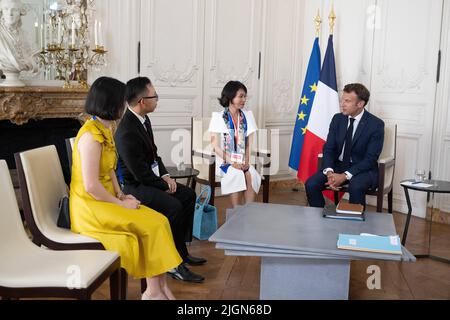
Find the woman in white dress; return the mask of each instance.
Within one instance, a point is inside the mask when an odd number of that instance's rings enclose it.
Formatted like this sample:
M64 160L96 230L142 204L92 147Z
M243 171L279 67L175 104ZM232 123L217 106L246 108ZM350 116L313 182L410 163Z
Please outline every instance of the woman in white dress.
M252 111L243 111L247 97L247 89L244 84L236 81L231 81L225 85L219 102L224 108L224 112L213 112L209 128L213 149L217 156L216 167L216 174L222 177L221 182L221 189L222 195L229 195L234 208L243 203L242 198L246 204L254 201L261 185L261 176L250 163L251 147L253 134L257 131L257 126Z

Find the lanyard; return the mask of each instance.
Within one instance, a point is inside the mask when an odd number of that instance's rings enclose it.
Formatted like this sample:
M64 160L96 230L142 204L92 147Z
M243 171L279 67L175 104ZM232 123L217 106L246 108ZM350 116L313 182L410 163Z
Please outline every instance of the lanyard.
M238 113L237 125L235 122L232 116L231 117L231 112L229 112L229 122L233 124L234 133L234 137L235 143L234 142L235 151L237 151L237 146L239 139L239 127L238 127L240 123L240 113Z

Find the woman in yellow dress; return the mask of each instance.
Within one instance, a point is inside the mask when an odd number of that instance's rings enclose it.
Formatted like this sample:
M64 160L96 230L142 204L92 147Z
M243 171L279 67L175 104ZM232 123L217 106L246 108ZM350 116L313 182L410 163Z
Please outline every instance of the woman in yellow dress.
M175 299L167 284L165 274L169 270L178 266L182 261L175 247L169 223L165 216L151 209L141 205L137 199L130 195L124 195L121 191L115 173L117 162L117 155L111 127L114 120L120 119L125 109L125 85L121 82L112 78L102 77L94 82L88 95L86 103L86 113L93 116L80 130L75 141L73 149L73 157L72 178L70 190L70 204L71 228L73 232L85 235L99 240L107 250L115 251L120 254L122 267L133 277L147 279L147 288L141 299Z

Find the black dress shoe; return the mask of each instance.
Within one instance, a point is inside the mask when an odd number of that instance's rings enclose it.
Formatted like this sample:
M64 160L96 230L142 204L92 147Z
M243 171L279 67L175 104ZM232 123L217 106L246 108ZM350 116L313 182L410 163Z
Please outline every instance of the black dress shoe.
M177 268L171 270L169 273L172 277L172 278L184 281L191 282L199 283L203 282L205 278L204 277L193 272L188 269L184 264L180 264Z
M202 258L196 257L190 255L186 255L188 256L184 259L184 263L186 263L190 265L196 266L205 264L208 261Z

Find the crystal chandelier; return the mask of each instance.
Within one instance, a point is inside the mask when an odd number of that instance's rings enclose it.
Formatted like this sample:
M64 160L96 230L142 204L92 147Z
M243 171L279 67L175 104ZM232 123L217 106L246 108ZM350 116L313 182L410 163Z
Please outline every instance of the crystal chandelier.
M64 80L64 88L88 88L87 79L87 71L90 66L96 70L106 66L106 51L104 46L101 22L92 19L95 13L94 0L61 0L53 2L49 5L44 14L44 19L45 23L41 26L41 51L39 55L39 66L48 72L53 70L56 74L56 80ZM91 47L91 36L89 26L93 24L94 26L94 46ZM79 83L73 86L70 82L71 80L75 80Z

